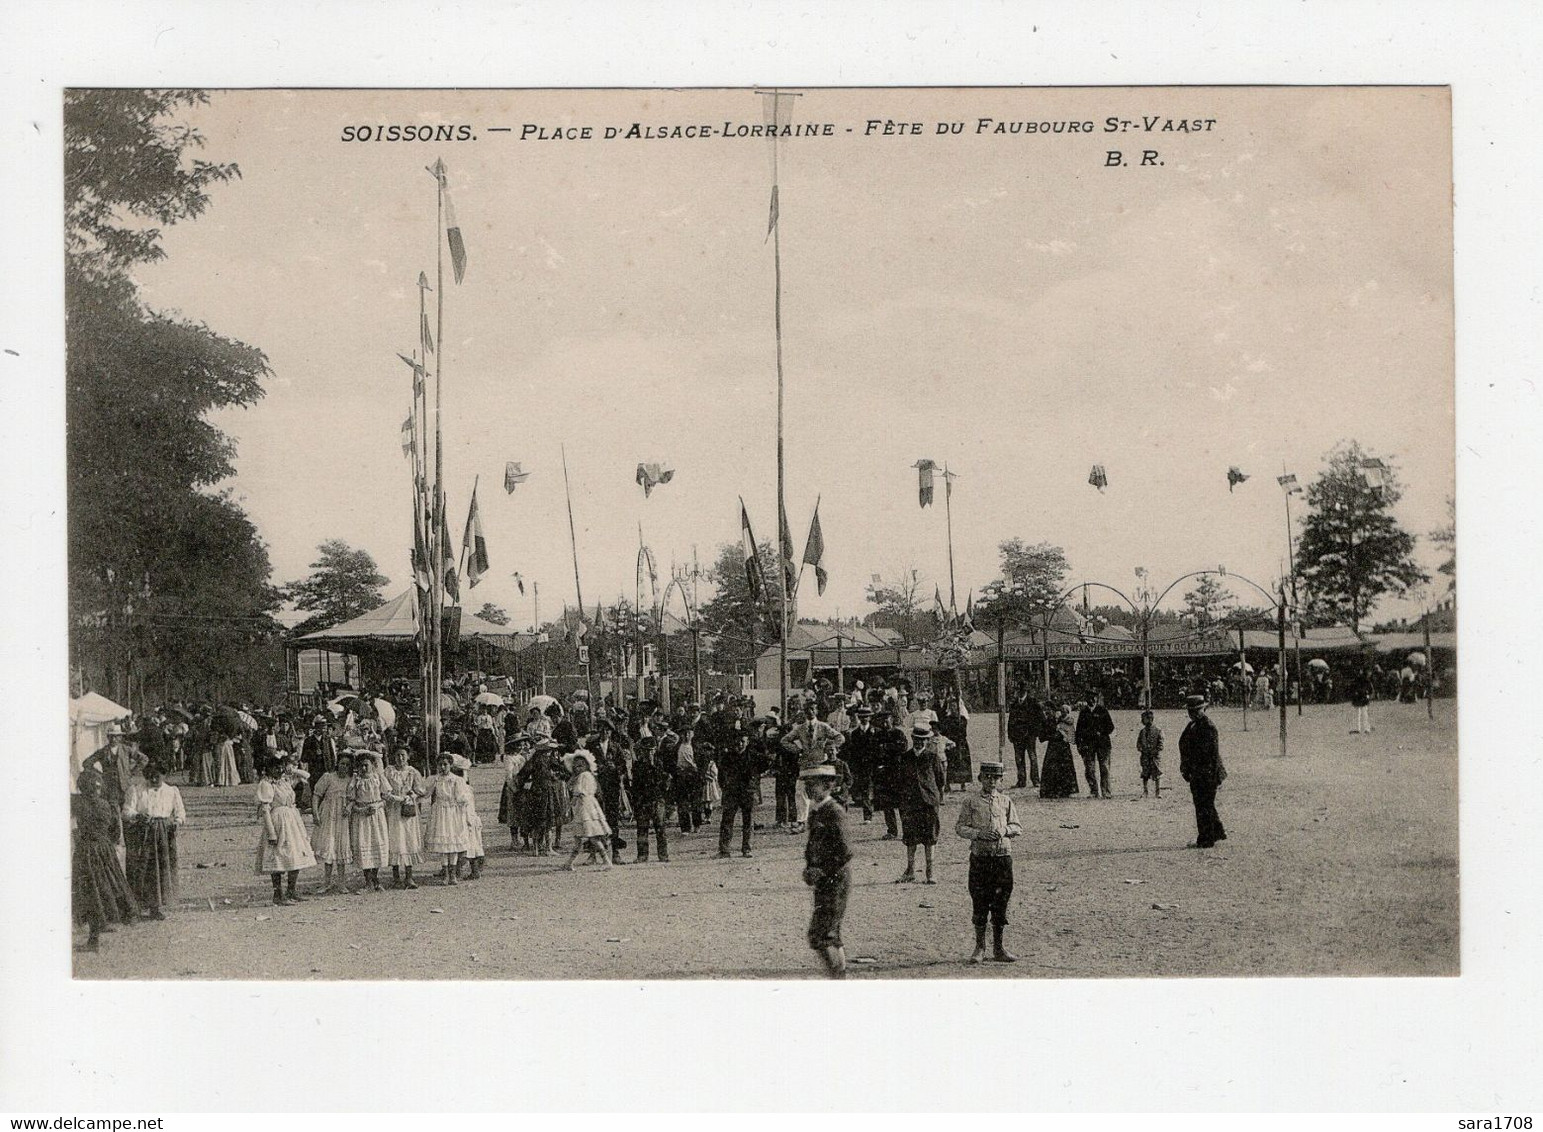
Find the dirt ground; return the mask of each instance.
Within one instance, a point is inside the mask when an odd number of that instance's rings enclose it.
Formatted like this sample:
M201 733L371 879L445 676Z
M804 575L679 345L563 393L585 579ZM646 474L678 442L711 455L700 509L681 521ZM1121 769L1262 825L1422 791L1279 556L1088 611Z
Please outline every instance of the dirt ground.
M961 794L945 796L936 886L896 885L905 850L852 812L853 887L844 935L854 978L1457 975L1459 966L1458 817L1455 704L1446 701L1431 724L1422 705L1374 704L1374 735L1348 735L1353 710L1345 706L1290 709L1290 755L1280 758L1276 715L1228 710L1214 711L1229 775L1217 802L1230 839L1211 850L1192 850L1194 811L1177 769L1181 711L1158 713L1167 741L1163 797L1142 798L1134 744L1136 713L1116 712L1113 800L1041 800L1031 791L1013 791L1024 832L1017 842L1009 944L1021 958L1015 965L964 966L972 941L966 880L967 843L952 833ZM255 822L251 788L182 788L190 818L181 835L182 905L166 922L119 927L96 953L75 952L74 974L86 979L613 979L818 977L818 963L803 941L811 899L800 878L803 838L768 829L756 833L752 857L717 861L717 812L708 830L685 838L671 831L671 863L561 872L562 860L514 854L496 820L501 767L472 771L489 853L485 876L475 882L366 895L315 897L296 907L272 907L268 879L252 875ZM996 753L996 715L976 715L970 730L975 761ZM773 821L769 778L756 820ZM321 883L318 869L302 874L303 895Z

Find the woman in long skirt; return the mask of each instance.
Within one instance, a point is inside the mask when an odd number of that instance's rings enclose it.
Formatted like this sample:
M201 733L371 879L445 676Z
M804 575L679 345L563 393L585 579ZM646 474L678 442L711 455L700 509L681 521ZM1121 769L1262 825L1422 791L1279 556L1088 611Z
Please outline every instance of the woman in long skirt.
M235 740L229 736L223 736L218 743L216 757L217 767L213 785L220 787L240 786L242 780L235 750Z
M343 752L338 755L335 770L324 773L314 786L312 792L313 819L312 846L316 856L324 866L324 880L323 893L347 892L346 870L352 856L347 816L347 789L351 776L353 753Z
M467 812L475 805L471 791L465 781L451 773L453 755L442 753L438 761L438 774L430 780L428 796L430 809L425 845L425 852L443 857L442 884L457 885L456 868L458 857L468 848Z
M500 803L499 822L509 827L511 841L511 851L518 850L521 846L522 817L525 808L522 801L519 784L521 771L528 760L531 740L522 733L514 735L509 741L509 749L505 761L505 780ZM530 849L530 831L526 828L523 839L524 848Z
M159 920L165 919L164 908L176 902L178 861L177 828L186 821L185 807L179 789L165 782L163 768L152 763L146 770L146 786L135 793L126 827L128 868L127 879L136 899L149 917Z
M317 862L295 803L292 787L283 777L283 762L271 759L265 766L263 776L257 785L258 837L255 873L269 875L273 888L272 903L280 906L291 905L302 901L296 890L298 871L314 866Z
M567 785L571 806L571 819L575 825L573 850L565 866L566 870L573 871L579 853L587 848L589 852L589 864L601 859L606 869L611 868L610 845L612 830L605 817L597 797L598 783L595 775L593 758L588 751L577 751L569 758L572 775Z
M483 842L483 825L475 805L475 796L468 782L467 789L474 802L466 810L467 824L467 848L458 858L456 869L460 876L460 865L463 861L469 864L470 872L468 879L479 879L485 858L485 850ZM463 756L456 756L452 762L452 773L464 781L473 762Z
M349 781L346 794L349 826L349 842L353 860L363 872L365 889L376 892L385 891L379 879L378 869L389 862L389 834L385 808L385 783L377 765L378 755L369 751L358 752L353 762L353 775Z
M1071 743L1073 732L1070 707L1063 705L1057 710L1051 727L1047 728L1044 760L1041 770L1040 797L1052 799L1064 798L1077 794L1079 790Z
M418 887L413 878L413 867L423 861L423 836L419 805L428 792L427 779L416 769L409 765L407 749L399 747L392 753L392 765L384 771L389 849L389 861L392 871L392 888L414 889ZM405 884L401 877L405 869Z
M99 936L111 922L130 923L137 918L138 908L118 860L116 846L119 824L117 811L104 796L104 782L101 773L86 769L78 777L79 793L71 798L73 834L72 879L72 901L74 918L88 926L87 950L96 951L99 946Z
M525 808L521 823L522 830L533 840L537 857L550 855L554 834L564 822L567 805L567 794L560 763L553 757L558 745L548 737L536 740L532 755L520 773L520 790Z

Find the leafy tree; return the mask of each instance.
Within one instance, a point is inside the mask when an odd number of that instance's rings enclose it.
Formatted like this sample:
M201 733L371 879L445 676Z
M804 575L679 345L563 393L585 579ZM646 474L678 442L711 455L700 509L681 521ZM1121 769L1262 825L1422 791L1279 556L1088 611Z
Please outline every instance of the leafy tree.
M270 585L267 553L250 522L229 495L212 490L232 473L233 442L205 419L211 409L249 405L261 396L268 365L262 352L198 324L146 309L130 274L134 267L163 257L160 226L197 217L208 205L208 188L239 175L236 167L191 157L204 140L173 116L206 98L194 91L77 90L66 93L64 118L66 245L66 378L71 646L75 663L120 687L128 676L168 694L184 678L217 683L221 664L240 665L240 656L270 641L277 628L267 617L279 598Z
M778 640L778 623L780 618L781 580L775 549L763 542L759 548L767 592L762 602L756 602L752 597L747 579L742 548L739 543L722 544L713 564L705 574L714 592L713 597L700 606L699 615L704 635L712 637L711 656L713 667L722 672L746 672L763 649Z
M1447 521L1443 526L1429 532L1427 537L1444 552L1445 556L1437 571L1448 578L1447 592L1453 592L1456 586L1456 566L1455 498L1450 496L1446 499Z
M506 626L510 624L511 619L509 614L501 607L489 602L485 602L481 609L477 611L476 616L481 619L495 625Z
M981 599L976 603L976 621L978 625L995 625L1001 621L1010 626L1043 626L1051 615L1062 593L1069 568L1063 548L1046 542L1028 545L1020 538L1012 538L1000 544L1001 576L983 586Z
M290 583L285 588L286 595L299 610L315 614L296 628L300 633L314 632L349 620L384 604L380 589L390 581L378 572L374 559L367 551L350 548L343 540L329 539L318 545L318 560L309 565L313 573L306 579Z
M871 582L866 589L866 600L878 608L866 619L870 627L894 629L906 644L921 643L934 635L937 627L932 612L931 596L924 593L929 582L913 565L890 573L889 578Z
M1400 595L1429 578L1412 559L1415 537L1401 528L1390 512L1403 493L1391 467L1379 475L1367 472L1369 456L1355 440L1337 446L1327 457L1327 468L1307 490L1308 510L1297 549L1297 567L1310 609L1318 616L1339 618L1356 630L1379 599L1388 594Z
M1198 628L1207 629L1221 621L1236 599L1231 591L1212 574L1203 574L1194 588L1185 593L1183 600L1186 614L1191 617Z

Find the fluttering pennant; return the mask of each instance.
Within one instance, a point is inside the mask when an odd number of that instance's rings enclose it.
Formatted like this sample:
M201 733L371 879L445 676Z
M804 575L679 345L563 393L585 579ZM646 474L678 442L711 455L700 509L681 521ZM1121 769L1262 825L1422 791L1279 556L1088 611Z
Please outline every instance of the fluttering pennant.
M759 557L758 548L751 526L746 507L741 498L742 536L742 550L746 574L747 585L753 601L760 603L766 599L767 590L763 568Z
M818 508L818 499L809 530L802 562L814 567L818 594L823 596L828 582L828 575L822 563L825 549Z
M454 544L451 540L443 498L441 495L440 518L440 536L443 559L443 583L445 591L451 598L454 603L458 604L460 600L459 577L452 548Z
M940 588L935 585L935 594L934 598L935 608L935 613L941 625L947 625L947 612L943 602L942 603Z
M530 473L522 470L521 463L516 461L510 461L505 464L504 487L507 493L512 494L517 486L529 478Z
M519 572L515 572L512 576L518 588L519 593L524 597L525 591L525 586L523 577Z
M454 279L458 285L463 281L466 268L467 254L463 236L449 191L446 168L441 158L429 170L436 178L439 184L444 207L444 223L446 240L451 256Z
M1088 483L1093 486L1101 493L1106 489L1108 481L1107 476L1104 466L1100 464L1094 464L1088 478Z
M1231 493L1236 486L1245 482L1251 477L1247 474L1242 472L1238 466L1234 465L1229 467L1227 474L1229 493Z
M411 415L403 421L401 428L401 444L404 457L411 457L415 449L414 423Z
M415 584L426 595L430 593L432 586L427 532L431 529L432 522L428 507L424 483L420 476L416 482L413 563Z
M424 393L425 367L417 360L398 353L397 356L412 369L414 375L413 388L414 398L422 397Z
M1374 491L1381 492L1387 487L1391 479L1391 470L1382 459L1374 457L1361 459L1360 466L1361 474L1368 486Z
M770 238L777 227L780 217L778 161L779 139L790 123L794 94L771 91L762 92L767 130L770 143L771 177L772 184L766 240Z
M782 560L782 565L784 592L788 595L788 603L790 607L797 588L800 568L793 558L794 546L788 523L785 509L779 507L781 544L779 548L779 554Z
M960 623L961 628L972 632L974 627L973 620L973 591L967 597L966 608L962 619Z
M462 551L466 558L466 570L469 588L474 588L489 569L489 559L477 501L475 484L463 536Z
M933 460L923 458L912 466L917 469L919 474L919 499L920 507L924 508L932 504L934 499L934 480L937 464Z
M1288 473L1277 477L1277 483L1288 495L1293 494L1303 494L1303 489L1299 484L1296 474Z
M666 468L660 462L638 463L635 478L638 484L644 487L645 498L649 497L654 487L670 482L674 474L674 469Z
M769 221L767 232L767 238L769 238L776 227L778 219L779 207L779 197L778 186L774 184L771 191Z

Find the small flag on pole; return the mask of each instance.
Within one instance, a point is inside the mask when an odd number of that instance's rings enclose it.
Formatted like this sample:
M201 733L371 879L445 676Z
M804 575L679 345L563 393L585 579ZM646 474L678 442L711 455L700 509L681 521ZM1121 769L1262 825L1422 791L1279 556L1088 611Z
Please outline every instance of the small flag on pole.
M1303 488L1301 487L1295 474L1288 473L1277 477L1277 482L1284 491L1288 494L1303 494Z
M1371 457L1362 460L1360 464L1361 473L1368 486L1374 491L1381 492L1388 486L1391 478L1391 470L1381 458Z
M947 623L947 617L945 608L941 598L940 588L935 585L935 613L941 625Z
M1246 482L1250 477L1248 474L1242 472L1238 466L1234 465L1229 467L1227 474L1227 478L1230 494L1238 484Z
M504 485L506 492L512 494L517 486L528 478L530 473L523 471L520 462L511 461L506 463Z
M525 587L523 577L519 572L515 572L512 576L518 588L519 593L523 596L525 593Z
M969 631L973 631L973 591L967 597L966 609L961 623L961 627Z
M778 186L774 184L771 191L769 221L767 232L767 238L769 238L776 227L779 213L779 199Z
M467 254L463 236L448 188L448 179L445 166L442 159L437 161L430 171L435 175L439 183L444 209L445 234L452 261L454 280L459 285L463 280L466 268Z
M1107 475L1104 466L1100 464L1093 465L1087 482L1094 487L1101 493L1104 491L1108 484Z
M474 588L489 569L489 559L477 501L475 484L463 537L463 552L466 556L466 567L469 588Z
M917 469L919 474L919 502L921 507L925 508L933 503L934 495L934 476L937 466L933 460L923 458L912 466Z
M781 545L778 551L782 560L784 592L788 595L788 602L790 606L797 587L799 576L799 569L793 558L793 544L785 510L779 507Z
M819 504L818 499L810 527L802 562L814 567L818 594L823 596L828 580L828 574L822 564L824 552L824 544L818 509Z
M759 558L758 549L745 506L741 498L742 528L742 550L746 573L747 584L753 601L760 602L764 600L767 591L762 565Z
M415 446L413 419L411 415L403 421L401 428L401 443L404 457L410 457L413 453Z
M441 529L440 536L443 555L443 581L444 589L454 603L458 604L460 599L459 578L452 549L453 545L449 532L443 497L441 497L440 517L441 521Z
M671 482L674 474L674 469L663 467L661 462L640 463L636 467L635 482L643 487L645 492L645 498L649 497L655 486Z

